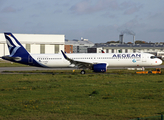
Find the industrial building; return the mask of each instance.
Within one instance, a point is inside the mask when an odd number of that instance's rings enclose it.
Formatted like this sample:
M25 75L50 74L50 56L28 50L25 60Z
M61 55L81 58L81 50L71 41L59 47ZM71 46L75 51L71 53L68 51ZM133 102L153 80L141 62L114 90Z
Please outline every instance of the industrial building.
M53 54L57 53L56 54L61 52L62 49L64 52L65 39L65 35L48 34L13 34L18 40L26 49L29 53L36 54ZM0 33L0 56L7 55L9 55L9 51L7 46L5 37L3 33Z
M158 45L154 44L135 44L137 45L129 44L118 44L114 45L106 44L100 44L96 46L91 47L93 48L88 48L88 53L101 53L101 49L102 50L106 53L133 53L144 52L151 53L160 52L164 52L164 45L156 44Z
M65 45L65 49L64 52L67 53L73 53L73 45Z
M134 32L127 30L126 30L120 34L119 37L119 43L112 43L108 44L106 43L102 43L94 44L96 45L90 48L88 48L87 52L90 53L101 53L102 51L102 50L106 53L138 53L142 52L153 53L164 52L164 44L152 44L154 43L150 44L135 44L135 36ZM124 38L123 38L125 33L127 33L131 35L133 35L133 43L131 44L125 44L124 42Z
M87 39L80 38L82 39L80 40L65 40L65 45L72 45L73 47L73 53L87 53L87 48L94 46L94 43L91 42ZM68 53L70 53L69 51Z
M91 47L92 48L88 48L88 53L102 53L102 49L105 53L144 53L142 52L154 54L156 56L162 59L163 61L164 59L164 45L156 44L135 44L137 45L129 44L116 44L116 45L102 44L104 45L100 44L99 45Z

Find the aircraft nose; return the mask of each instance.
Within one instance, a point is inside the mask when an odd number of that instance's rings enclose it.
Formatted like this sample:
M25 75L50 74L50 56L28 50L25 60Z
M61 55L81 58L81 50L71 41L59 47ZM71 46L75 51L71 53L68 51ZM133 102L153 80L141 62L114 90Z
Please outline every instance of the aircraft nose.
M162 64L162 60L160 59L158 59L158 64L161 65Z

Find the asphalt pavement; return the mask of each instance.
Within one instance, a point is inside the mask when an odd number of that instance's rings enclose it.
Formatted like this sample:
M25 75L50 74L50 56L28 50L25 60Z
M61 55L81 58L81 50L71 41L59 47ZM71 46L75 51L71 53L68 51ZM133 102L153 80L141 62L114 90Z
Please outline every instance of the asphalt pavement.
M38 70L73 70L77 68L47 68L33 67L0 67L0 73L2 73L4 71L32 71L35 70L33 71ZM108 67L108 69L126 69L129 67ZM164 68L164 65L159 65L161 66L149 67L144 67L147 68Z

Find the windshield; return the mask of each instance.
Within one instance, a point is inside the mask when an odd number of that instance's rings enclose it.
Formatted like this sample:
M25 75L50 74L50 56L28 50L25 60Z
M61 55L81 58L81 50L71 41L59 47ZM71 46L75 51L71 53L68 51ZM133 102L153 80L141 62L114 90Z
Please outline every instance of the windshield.
M156 56L152 56L150 57L151 59L158 58Z

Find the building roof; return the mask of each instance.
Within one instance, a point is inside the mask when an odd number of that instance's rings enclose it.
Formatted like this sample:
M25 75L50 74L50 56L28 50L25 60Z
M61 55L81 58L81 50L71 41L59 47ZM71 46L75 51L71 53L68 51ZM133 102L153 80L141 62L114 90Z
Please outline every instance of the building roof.
M158 44L134 44L136 45L130 44L119 44L115 45L105 44L98 44L92 47L107 47L118 48L116 47L123 48L163 48L164 50L164 45Z
M91 42L87 40L65 40L65 44L68 45L82 46L94 46L94 43Z
M13 34L17 39L18 40L23 44L28 44L26 43L31 44L60 44L64 45L65 41L64 42L65 38L65 35L48 34L17 34L13 33ZM0 43L4 44L5 42L6 44L6 40L5 37L3 33L0 33Z

